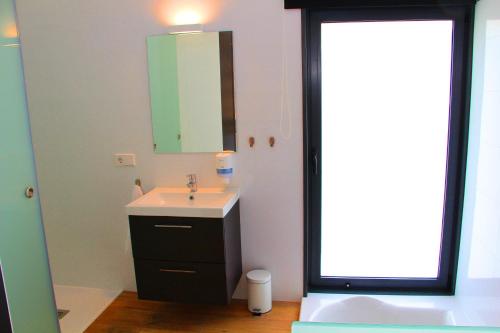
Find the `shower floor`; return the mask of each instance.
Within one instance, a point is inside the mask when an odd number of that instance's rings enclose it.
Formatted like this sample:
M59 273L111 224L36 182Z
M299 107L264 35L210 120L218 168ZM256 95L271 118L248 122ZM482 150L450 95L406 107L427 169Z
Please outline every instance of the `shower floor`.
M93 288L89 288L68 286L54 285L56 303L59 310L67 311L65 315L59 320L62 333L82 333L113 301L122 291L113 291Z

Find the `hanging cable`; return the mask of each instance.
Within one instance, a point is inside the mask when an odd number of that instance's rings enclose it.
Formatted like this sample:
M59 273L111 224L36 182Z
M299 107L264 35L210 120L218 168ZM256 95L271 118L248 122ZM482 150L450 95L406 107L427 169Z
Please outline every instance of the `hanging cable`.
M285 10L282 13L282 34L281 38L282 42L282 67L281 90L280 113L280 131L283 136L287 140L291 138L292 132L292 121L289 107L288 102L289 97L288 92L288 73L287 71L288 63L286 47L286 25Z

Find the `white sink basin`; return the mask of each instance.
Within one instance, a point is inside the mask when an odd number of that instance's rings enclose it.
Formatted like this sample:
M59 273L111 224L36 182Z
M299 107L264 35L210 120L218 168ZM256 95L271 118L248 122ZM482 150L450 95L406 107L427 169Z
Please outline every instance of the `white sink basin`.
M136 200L130 203L126 207L127 215L152 216L196 217L209 218L223 218L230 210L239 199L239 190L232 188L225 189L217 188L199 188L196 193L190 193L188 188L164 188L158 187Z

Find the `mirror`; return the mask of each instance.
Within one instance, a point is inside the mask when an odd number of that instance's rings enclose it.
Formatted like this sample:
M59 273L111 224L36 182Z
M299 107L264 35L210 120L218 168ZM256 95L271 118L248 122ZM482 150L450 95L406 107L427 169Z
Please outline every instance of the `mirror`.
M236 151L233 66L232 32L207 32L202 33L150 36L147 40L154 147L156 153L187 153Z

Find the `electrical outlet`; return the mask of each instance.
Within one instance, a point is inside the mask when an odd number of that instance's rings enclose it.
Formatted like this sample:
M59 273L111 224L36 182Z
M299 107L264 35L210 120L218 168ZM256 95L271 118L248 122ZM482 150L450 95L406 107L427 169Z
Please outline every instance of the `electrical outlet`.
M134 154L115 154L114 157L114 162L115 166L136 166L136 155Z

